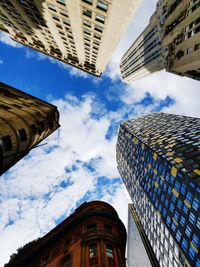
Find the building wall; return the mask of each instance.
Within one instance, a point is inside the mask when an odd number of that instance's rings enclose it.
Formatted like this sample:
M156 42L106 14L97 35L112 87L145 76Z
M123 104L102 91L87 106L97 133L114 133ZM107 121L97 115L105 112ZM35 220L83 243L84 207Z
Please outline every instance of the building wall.
M100 76L104 70L118 42L126 28L140 0L124 0L123 3L119 0L111 1L113 0L53 0L49 1L23 0L19 1L15 0L11 1L3 0L0 3L0 29L8 33L14 40L71 65L83 70L96 76Z
M48 136L59 127L59 114L56 107L34 97L22 92L0 82L0 175L28 153L34 147Z
M28 249L24 249L4 267L18 267L27 266L34 267L38 266L55 267L126 267L125 260L126 231L115 210L107 203L99 201L94 201L89 203L85 203L78 208L74 213L45 236L30 245Z
M199 237L200 225L199 211L200 207L200 171L199 158L200 154L199 149L200 119L161 113L154 113L140 118L127 121L121 125L117 145L117 156L118 168L129 193L150 243L157 258L161 266L198 266L200 263L200 241Z

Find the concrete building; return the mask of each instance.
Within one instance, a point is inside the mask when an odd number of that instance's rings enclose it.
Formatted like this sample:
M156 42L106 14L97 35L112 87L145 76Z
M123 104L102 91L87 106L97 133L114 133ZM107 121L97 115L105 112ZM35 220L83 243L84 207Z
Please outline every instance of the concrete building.
M118 168L132 200L135 211L156 257L161 267L200 267L200 218L199 214L200 206L200 143L199 139L200 133L200 119L163 113L153 113L146 116L129 120L121 124L117 144L117 158Z
M200 35L200 20L199 16L200 10L200 5L198 1L194 0L159 0L157 4L156 10L152 16L148 25L143 32L124 55L121 61L120 66L122 77L128 82L142 77L150 73L164 69L168 71L182 76L186 76L198 80L200 80Z
M42 141L59 127L59 114L56 107L46 102L39 99L28 94L13 88L12 87L2 83L0 83L0 175L7 170L22 158L29 153L30 150L38 145Z
M7 267L33 267L37 266L54 267L126 267L125 259L126 231L124 226L113 207L106 203L101 201L92 201L94 202L85 203L75 210L75 212L43 237L24 246L16 255L12 256L10 262L4 266Z
M121 0L53 0L49 1L45 0L0 0L0 29L10 35L13 40L37 50L45 54L67 63L96 76L100 76L104 70L119 40L126 28L140 0L123 0L123 5Z

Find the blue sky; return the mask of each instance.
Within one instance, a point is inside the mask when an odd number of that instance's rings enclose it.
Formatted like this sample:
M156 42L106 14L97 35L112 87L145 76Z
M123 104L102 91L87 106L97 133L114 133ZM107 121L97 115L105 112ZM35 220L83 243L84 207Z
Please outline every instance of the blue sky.
M98 79L40 54L32 50L13 43L8 37L0 32L0 73L1 81L56 105L59 109L61 128L45 140L46 145L33 150L29 155L19 162L0 178L1 191L0 196L0 249L1 253L0 262L0 267L9 260L9 256L19 247L32 240L46 233L65 218L79 205L83 202L98 199L106 200L115 207L125 224L127 220L127 206L130 199L118 174L115 157L115 151L119 122L135 116L143 115L153 111L161 111L198 117L200 116L200 110L199 106L200 92L199 83L190 79L176 76L162 71L130 84L126 84L121 80L119 72L119 60L123 54L147 23L150 16L155 8L156 0L152 1L145 0L141 5L116 49L104 74ZM140 17L141 11L145 11L144 17Z

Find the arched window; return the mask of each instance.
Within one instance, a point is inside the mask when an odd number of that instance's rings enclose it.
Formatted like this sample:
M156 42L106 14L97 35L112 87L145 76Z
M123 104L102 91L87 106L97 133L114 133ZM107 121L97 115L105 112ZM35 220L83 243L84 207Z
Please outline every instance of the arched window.
M110 245L106 244L106 256L112 258L113 258L113 247Z
M97 257L97 245L98 244L95 243L91 244L89 248L89 252L90 258Z
M70 255L67 255L62 262L62 263L61 267L71 267L71 259Z

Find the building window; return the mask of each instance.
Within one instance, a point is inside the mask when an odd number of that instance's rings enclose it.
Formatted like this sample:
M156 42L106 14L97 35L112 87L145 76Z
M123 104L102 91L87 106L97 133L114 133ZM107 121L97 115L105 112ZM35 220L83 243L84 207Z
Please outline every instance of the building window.
M97 245L98 244L94 243L90 245L89 250L89 254L90 258L97 257L98 253L97 249Z
M23 142L27 140L27 137L25 129L22 129L18 130L18 132L19 140Z
M98 8L106 12L107 12L108 8L108 3L106 1L102 0L98 0L97 3L97 8Z
M113 247L110 245L106 244L106 256L109 257L113 258Z
M10 136L7 135L7 136L1 138L0 140L0 144L2 147L4 152L6 152L12 150L12 144Z
M84 25L91 28L91 22L86 20L83 20L83 25Z
M104 224L104 230L107 232L112 232L112 227L110 225Z
M92 18L92 11L88 10L89 9L84 9L83 11L83 15L88 16L86 17Z
M71 258L68 254L64 259L62 265L60 266L65 267L71 267Z
M48 7L50 8L48 9L55 11L56 13L56 8L54 4L50 3L49 3Z
M94 231L98 228L97 227L96 223L91 224L87 225L87 231Z
M191 48L193 47L189 47L187 50L187 54L191 53L193 49Z
M43 258L42 262L42 266L44 266L48 263L49 259L49 255L47 255Z
M99 22L104 24L105 22L105 17L102 16L97 14L95 20Z
M200 49L200 44L196 44L194 48L195 51L199 49Z
M102 33L103 31L103 27L96 25L95 24L94 30L95 30Z
M81 0L84 2L91 5L93 4L93 0Z

